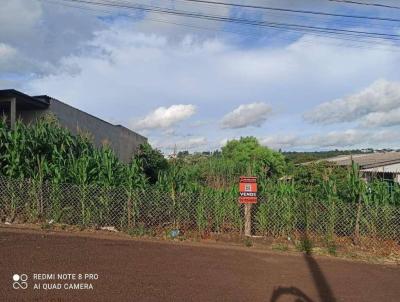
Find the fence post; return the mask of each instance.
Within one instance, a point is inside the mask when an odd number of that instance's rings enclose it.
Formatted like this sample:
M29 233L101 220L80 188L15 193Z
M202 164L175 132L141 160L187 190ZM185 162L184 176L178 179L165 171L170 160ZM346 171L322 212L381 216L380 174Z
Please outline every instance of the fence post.
M251 214L252 204L247 203L246 205L245 203L245 236L251 236L251 227L252 229L251 220Z
M361 244L360 243L360 227L361 211L362 203L361 205L361 200L360 197L357 203L356 214L355 226L354 235L354 243L357 245Z
M40 180L39 185L39 195L40 211L40 217L43 218L44 212L44 204L43 197L44 199L43 188L44 184L42 180Z
M132 227L132 212L131 214L132 208L132 197L131 195L133 194L128 194L127 208L128 224L128 229L131 229Z

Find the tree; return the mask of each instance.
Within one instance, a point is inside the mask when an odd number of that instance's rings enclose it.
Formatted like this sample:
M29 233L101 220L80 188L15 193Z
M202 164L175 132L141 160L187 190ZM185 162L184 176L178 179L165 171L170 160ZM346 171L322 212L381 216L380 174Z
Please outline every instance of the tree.
M160 150L152 148L150 144L146 143L140 145L139 150L137 157L141 160L143 166L143 170L147 177L148 177L149 183L153 184L157 181L159 173L167 169L168 167L168 161L164 157Z
M261 145L255 137L242 137L238 140L230 140L222 149L222 156L233 161L238 165L243 165L247 167L251 167L253 173L264 175L280 175L284 173L286 166L284 156L279 153Z
M186 157L190 155L189 152L190 151L179 151L177 155L178 158L182 158Z

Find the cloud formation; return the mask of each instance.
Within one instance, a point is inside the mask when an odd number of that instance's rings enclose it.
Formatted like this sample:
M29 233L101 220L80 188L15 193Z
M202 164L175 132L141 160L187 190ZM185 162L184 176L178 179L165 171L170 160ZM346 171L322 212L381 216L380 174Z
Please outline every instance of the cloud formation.
M186 105L178 104L180 105L173 105L169 107L160 107L156 109L143 118L137 121L133 121L131 124L132 128L141 130L142 129L157 129L155 128L165 129L170 127L182 121L187 119L193 115L196 111L196 107L190 104Z
M397 148L398 146L397 142L400 138L400 132L395 129L386 129L382 130L368 129L347 129L340 131L332 131L325 133L315 133L306 137L307 136L295 135L282 135L268 136L260 139L260 142L264 145L274 149L309 149L313 150L321 148L326 148L330 149L335 148L362 148L371 146L376 147L382 146L387 147Z
M272 108L268 105L259 101L258 103L254 103L241 105L229 113L224 116L221 123L221 128L231 128L229 129L244 128L250 126L254 126L258 127L262 125L267 119L272 112Z
M176 147L177 151L183 151L197 149L202 147L206 149L207 149L208 141L206 137L200 136L202 137L193 137L185 139L179 139L174 141L162 142L155 142L155 146L158 148L165 149L170 151L175 149Z
M388 127L393 126L400 125L400 105L398 108L391 110L387 112L374 112L367 115L363 118L360 121L361 126L366 127Z
M63 58L80 51L82 43L91 39L95 30L101 29L104 23L98 18L101 14L97 16L88 14L84 11L70 8L56 3L36 0L27 1L23 0L2 0L0 12L0 42L3 48L2 53L4 53L4 47L14 50L10 59L11 52L8 52L8 64L0 64L0 76L5 73L14 76L21 77L32 78L68 71L67 69L61 68Z
M8 44L0 43L0 70L4 72L8 72L10 69L17 56L17 50L9 45Z
M31 30L40 20L43 14L42 6L40 1L9 0L2 0L0 14L0 37L7 38L11 38L16 36L27 35Z
M374 90L385 97L390 96L390 81L400 80L398 69L400 58L399 52L385 51L386 46L358 48L351 48L351 42L344 42L339 46L337 41L313 36L300 36L254 29L254 38L214 31L201 31L188 27L178 27L172 24L152 22L146 19L152 15L137 14L136 19L116 14L107 17L36 1L39 9L29 22L32 26L24 26L19 35L14 37L0 27L0 40L5 46L2 52L10 58L2 62L0 57L0 87L8 88L17 87L22 91L32 94L47 94L107 120L130 126L151 140L192 143L195 137L207 138L206 149L222 139L250 135L263 137L268 133L313 133L317 131L312 124L305 123L300 114L325 101L335 99L346 100L349 93L356 92L381 78L385 84L378 85L367 93L356 98L374 99ZM348 108L346 102L339 113L331 114L337 104L329 107L326 114L311 114L310 121L316 119L315 123L322 123L326 120L351 120L355 116L359 124L372 128L397 125L397 106L381 108L381 102L368 101L367 109L356 102L350 114L340 117ZM341 143L338 139L342 125L325 126L307 140L302 136L284 134L266 142L290 147L321 142L321 146L334 143L346 144L346 138ZM166 111L175 104L191 104L196 107L196 120L201 122L179 120L175 122L175 117L165 118L163 112L158 116L153 108L162 108ZM271 100L270 104L274 111L274 118L265 126L271 112L265 104L255 108L242 108L260 103L241 105L246 100ZM10 13L12 23L21 16L14 15L21 11L13 9ZM216 28L222 25L207 22L207 27ZM10 77L2 78L6 71L15 71ZM332 142L324 141L325 133L329 133ZM229 15L234 12L227 10L218 13ZM11 85L11 80L16 80L21 86ZM189 127L191 136L184 139ZM282 6L282 1L272 1ZM21 79L21 74L30 78ZM350 131L345 137L352 136ZM354 138L347 141L358 141ZM28 63L24 58L31 59Z
M309 98L316 102L325 99L327 95L344 94L377 78L394 78L398 71L394 67L400 63L400 54L389 52L346 49L346 57L340 56L340 48L327 45L314 38L311 46L300 39L283 48L266 47L243 49L222 39L197 39L190 35L181 40L171 40L166 36L133 32L126 23L116 23L108 29L97 32L94 39L90 40L88 48L80 54L67 57L63 60L62 69L67 69L71 66L77 66L80 71L72 76L70 72L61 72L29 82L29 89L32 94L48 94L103 118L118 117L118 123L127 124L133 129L148 136L153 141L163 141L165 133L145 130L159 129L166 130L193 115L186 112L167 114L170 107L187 102L198 109L197 119L210 121L195 128L191 128L192 136L207 137L208 142L220 141L224 137L229 138L250 135L262 137L266 134L263 124L271 115L271 106L279 112L267 131L286 131L291 132L290 128L312 130L309 125L303 123L299 112L310 106ZM365 96L379 94L390 98L384 110L395 107L397 90L396 82L380 80L359 95L367 99L374 98ZM287 149L291 145L302 146L295 138L285 135L278 144ZM243 104L243 99L274 99L270 106L264 103ZM179 140L184 133L170 129L167 133L171 140ZM328 120L336 106L328 104L329 110L321 110ZM152 112L143 118L138 117L139 111L150 112L152 108L163 108ZM382 103L370 101L373 110L381 110ZM330 143L322 141L326 129L322 129L321 147ZM110 109L109 102L112 98L115 105ZM363 115L354 110L361 121ZM287 115L277 126L276 121ZM164 106L160 107L159 100L163 100ZM220 129L215 124L223 116L219 123ZM234 110L224 116L233 106ZM300 96L305 102L298 102ZM310 65L315 66L310 73ZM328 74L326 70L336 70ZM219 101L229 99L229 103ZM350 68L353 74L347 74ZM322 115L315 111L315 116ZM247 126L261 126L252 128Z
M281 134L283 135L268 136L260 139L260 143L265 146L275 149L287 148L296 147L299 143L299 139L300 138L295 135L291 134Z
M329 124L335 123L352 122L364 118L363 123L365 125L371 122L376 126L387 126L400 123L400 117L397 111L393 112L392 110L400 108L400 82L392 82L385 80L377 80L368 87L355 94L318 105L315 109L305 114L304 117L307 121L314 123ZM392 112L391 116L391 120L388 123L383 116L388 112Z

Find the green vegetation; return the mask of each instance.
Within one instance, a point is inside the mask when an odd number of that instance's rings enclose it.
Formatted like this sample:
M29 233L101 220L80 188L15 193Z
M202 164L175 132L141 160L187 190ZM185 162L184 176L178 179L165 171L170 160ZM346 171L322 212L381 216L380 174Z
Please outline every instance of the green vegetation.
M33 221L53 220L57 223L81 225L82 229L90 225L98 226L113 225L132 234L151 234L161 229L197 230L201 235L213 232L243 232L243 217L242 208L238 203L238 180L241 175L254 175L258 177L259 203L253 207L255 230L258 234L275 237L294 238L308 232L322 236L329 249L334 253L336 236L350 236L357 244L363 235L385 238L398 238L400 231L398 222L400 203L400 187L396 185L389 187L387 183L377 180L368 184L360 179L357 166L353 165L350 169L333 167L325 163L293 166L283 154L264 147L253 137L246 137L231 141L220 151L192 155L181 151L176 158L166 160L159 150L154 149L148 144L142 145L137 155L127 164L121 162L107 145L96 149L91 142L90 136L84 133L74 136L59 125L54 118L48 117L31 126L26 126L18 122L14 132L10 130L4 121L0 121L0 174L8 180L1 181L0 210L0 220L6 217L12 221L23 214L24 220ZM312 241L303 243L302 250L311 250Z
M311 255L313 250L313 242L306 236L305 236L301 238L299 243L297 247L298 250L305 253L309 255Z
M253 242L252 242L251 238L247 237L244 239L244 245L247 247L251 247L253 246Z
M48 181L58 184L65 183L77 184L83 187L93 183L106 187L114 187L122 184L128 169L117 158L107 145L99 149L95 148L90 140L90 136L83 133L74 137L70 132L59 126L57 121L51 117L47 117L33 126L27 126L18 122L14 131L9 130L4 120L0 120L0 174L15 179L31 179L39 184ZM144 173L136 173L130 177L136 178L137 185L145 185ZM139 164L136 159L130 165Z

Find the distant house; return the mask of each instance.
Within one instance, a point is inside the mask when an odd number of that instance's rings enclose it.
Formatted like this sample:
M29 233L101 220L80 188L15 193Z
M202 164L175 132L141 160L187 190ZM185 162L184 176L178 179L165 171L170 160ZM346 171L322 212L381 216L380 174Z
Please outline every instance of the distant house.
M400 152L396 152L386 152L368 153L348 155L343 155L335 157L323 159L322 161L330 162L340 166L350 166L353 161L358 165L363 176L367 181L377 178L389 181L400 183Z
M46 95L36 96L30 96L13 89L7 90L0 90L0 115L6 116L11 127L14 127L16 119L20 119L25 123L35 122L37 119L46 114L51 113L57 118L62 126L69 129L72 133L76 134L79 132L88 132L92 137L96 146L100 146L106 141L121 160L125 162L129 162L132 156L137 150L140 144L147 142L147 138L120 125L114 125Z

